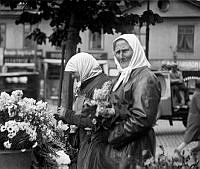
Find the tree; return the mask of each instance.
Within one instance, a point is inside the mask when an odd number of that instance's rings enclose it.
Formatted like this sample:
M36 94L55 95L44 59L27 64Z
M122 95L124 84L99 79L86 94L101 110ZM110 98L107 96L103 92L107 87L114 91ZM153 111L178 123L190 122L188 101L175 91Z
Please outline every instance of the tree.
M89 29L93 32L101 32L102 28L104 33L113 34L114 32L119 33L127 33L128 29L126 28L130 28L132 29L135 24L140 24L141 27L145 23L154 25L158 22L162 22L161 18L158 14L154 14L152 10L145 11L141 17L137 14L128 14L124 11L130 8L136 7L141 5L142 0L0 0L0 3L6 6L10 6L11 9L17 8L19 4L24 7L20 17L16 20L16 24L22 24L26 23L35 24L40 22L44 19L50 21L50 26L53 30L53 33L48 37L40 29L36 28L28 37L34 39L39 44L45 43L48 38L52 45L59 46L63 46L63 49L65 49L65 57L66 63L70 57L76 53L77 44L81 42L81 39L78 32ZM63 100L64 104L66 101L66 107L70 108L72 104L72 91L72 83L70 75L66 74L65 77L63 86L65 86L63 93L66 93Z

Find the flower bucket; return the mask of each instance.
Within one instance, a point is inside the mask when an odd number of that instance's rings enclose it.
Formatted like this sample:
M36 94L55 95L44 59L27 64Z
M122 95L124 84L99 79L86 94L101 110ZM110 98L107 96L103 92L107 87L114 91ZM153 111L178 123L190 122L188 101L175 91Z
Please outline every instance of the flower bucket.
M27 150L23 152L19 150L13 151L13 150L11 151L8 150L4 151L0 151L0 168L3 169L29 169L31 168L32 158L32 150Z

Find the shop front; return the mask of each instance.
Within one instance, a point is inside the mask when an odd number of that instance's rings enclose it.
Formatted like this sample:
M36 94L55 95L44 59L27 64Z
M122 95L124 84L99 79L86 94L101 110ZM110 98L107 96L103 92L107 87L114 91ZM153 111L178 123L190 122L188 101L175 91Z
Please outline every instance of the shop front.
M40 67L39 61L42 55L42 51L29 50L25 49L4 49L2 53L3 53L3 58L1 63L0 82L0 91L2 92L4 91L10 94L13 90L22 90L24 94L24 97L28 97L36 99L39 99L40 95L40 73L38 70Z

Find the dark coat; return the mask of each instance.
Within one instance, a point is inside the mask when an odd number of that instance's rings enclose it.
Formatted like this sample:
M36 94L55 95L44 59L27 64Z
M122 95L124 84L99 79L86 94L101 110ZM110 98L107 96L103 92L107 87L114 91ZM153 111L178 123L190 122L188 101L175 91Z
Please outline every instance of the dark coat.
M126 84L120 86L115 92L111 93L111 101L114 105L116 115L111 121L110 129L104 130L103 128L98 130L98 132L92 134L92 137L85 132L83 128L79 127L80 137L80 146L78 156L77 165L77 169L134 169L136 164L141 164L147 156L145 157L142 155L155 155L155 134L152 128L155 123L156 119L158 106L160 99L161 92L159 83L155 75L147 68L143 67L133 71L130 78ZM93 82L88 86L87 91L85 87L84 93L93 93ZM102 79L98 79L102 82L100 83L103 84Z
M131 169L135 168L136 163L140 165L145 161L145 159L155 155L155 149L156 145L155 134L153 128L156 121L157 112L160 99L161 95L161 89L160 84L157 78L154 74L148 67L143 67L133 70L127 83L125 84L121 84L116 91L112 93L111 101L115 106L116 115L121 116L111 131L110 131L108 139L109 144L112 145L112 149L110 153L110 158L112 161L115 169Z
M106 163L106 157L104 156L106 148L108 145L107 139L108 137L108 131L104 130L105 129L100 129L95 133L91 133L85 130L85 127L92 127L93 124L91 122L92 118L87 116L84 116L81 112L83 108L84 101L89 98L90 99L92 99L93 95L95 89L101 88L103 84L107 81L111 80L112 79L104 74L101 74L88 80L82 84L79 95L76 99L74 106L75 114L70 113L71 115L67 117L66 122L69 124L74 124L78 126L79 127L74 137L78 136L79 141L77 143L77 138L75 139L76 143L75 147L79 149L77 160L77 169L112 169L109 163ZM89 113L94 115L96 111L96 109ZM79 112L78 114L76 113Z

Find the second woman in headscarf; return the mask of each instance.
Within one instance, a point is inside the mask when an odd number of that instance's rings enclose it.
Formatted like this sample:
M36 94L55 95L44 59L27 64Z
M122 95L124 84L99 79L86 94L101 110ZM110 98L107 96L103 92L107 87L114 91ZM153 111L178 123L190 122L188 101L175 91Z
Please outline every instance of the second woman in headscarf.
M73 56L68 62L64 71L71 72L74 77L78 80L76 92L76 97L75 101L73 105L73 110L65 110L65 116L56 116L57 120L62 120L67 123L72 125L76 125L79 129L75 132L79 132L79 139L80 139L78 147L79 150L77 160L77 169L112 169L109 163L107 158L105 156L105 150L108 144L107 141L108 136L108 132L103 129L100 129L96 132L91 134L87 129L94 127L93 118L96 112L96 107L92 107L84 109L86 103L88 99L92 99L93 95L95 89L101 88L104 83L111 80L109 77L102 72L102 69L96 59L91 55L87 53L82 52Z

